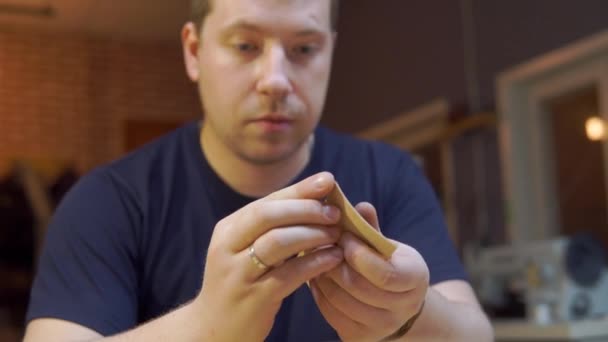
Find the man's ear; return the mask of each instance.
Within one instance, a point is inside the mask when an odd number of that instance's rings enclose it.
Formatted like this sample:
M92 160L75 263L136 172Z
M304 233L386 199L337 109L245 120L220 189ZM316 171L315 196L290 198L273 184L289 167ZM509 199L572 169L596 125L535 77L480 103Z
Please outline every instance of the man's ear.
M199 79L199 73L200 75L199 67L198 54L200 41L198 32L193 22L187 22L182 29L181 36L184 60L185 64L186 72L188 76L193 82L197 82Z

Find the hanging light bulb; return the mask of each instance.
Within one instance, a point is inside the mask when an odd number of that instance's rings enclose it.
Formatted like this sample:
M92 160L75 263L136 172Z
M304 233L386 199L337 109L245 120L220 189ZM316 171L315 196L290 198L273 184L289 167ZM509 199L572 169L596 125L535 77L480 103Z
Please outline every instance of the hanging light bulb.
M607 132L606 128L606 124L602 118L596 116L595 117L591 117L587 119L585 124L586 132L588 139L595 141L600 141L606 139Z

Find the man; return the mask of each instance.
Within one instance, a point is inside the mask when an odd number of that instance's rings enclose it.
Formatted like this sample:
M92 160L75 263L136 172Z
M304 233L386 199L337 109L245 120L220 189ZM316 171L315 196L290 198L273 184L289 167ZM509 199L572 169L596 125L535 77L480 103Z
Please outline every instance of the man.
M187 74L198 84L205 111L204 122L188 125L115 163L93 171L72 190L58 210L51 225L32 293L25 341L73 341L105 339L112 341L350 341L413 340L486 341L492 339L492 331L474 296L448 238L436 200L428 184L406 154L382 144L359 141L317 126L325 99L335 41L335 0L236 0L194 1L201 18L185 25L182 35ZM338 181L361 215L399 246L388 261L337 225L341 212L321 201Z

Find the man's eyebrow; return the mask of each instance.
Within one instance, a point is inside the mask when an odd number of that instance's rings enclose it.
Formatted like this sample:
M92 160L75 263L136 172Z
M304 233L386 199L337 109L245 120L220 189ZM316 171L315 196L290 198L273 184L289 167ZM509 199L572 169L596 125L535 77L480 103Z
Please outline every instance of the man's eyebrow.
M235 31L243 30L246 31L252 31L258 33L265 32L264 28L258 25L252 23L248 21L240 19L226 25L220 30L225 34L229 34ZM315 28L309 26L295 31L295 36L304 36L319 35L325 33L320 29Z
M298 36L305 36L320 35L324 34L324 31L317 29L303 29L305 30L297 31L296 34Z
M258 26L254 24L244 20L237 20L224 26L222 29L223 32L230 32L238 30L244 30L251 31L262 32L262 29Z

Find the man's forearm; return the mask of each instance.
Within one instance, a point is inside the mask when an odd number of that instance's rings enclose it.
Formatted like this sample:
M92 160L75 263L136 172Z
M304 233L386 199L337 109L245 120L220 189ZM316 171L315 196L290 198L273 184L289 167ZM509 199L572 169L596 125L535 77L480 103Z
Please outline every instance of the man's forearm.
M486 316L480 308L473 304L450 301L437 291L431 288L427 291L425 306L420 316L410 330L402 337L401 341L477 341L481 342L488 341L493 341L493 330Z
M95 340L102 342L164 341L199 341L206 340L212 336L212 331L208 331L204 327L203 320L196 306L191 302L165 315L153 320L134 329L111 337Z

